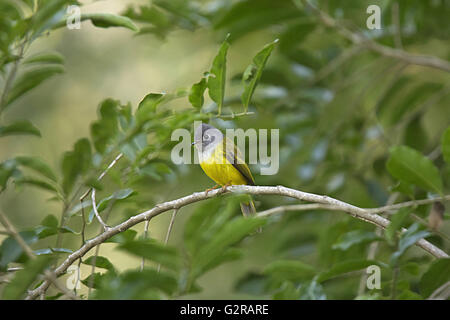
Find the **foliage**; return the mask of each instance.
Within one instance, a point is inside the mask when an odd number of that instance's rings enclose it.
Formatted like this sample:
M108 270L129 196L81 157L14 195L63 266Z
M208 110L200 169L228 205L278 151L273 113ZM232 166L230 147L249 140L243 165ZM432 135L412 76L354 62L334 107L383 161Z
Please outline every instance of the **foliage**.
M99 196L95 207L105 222L110 216L117 223L167 198L166 188L192 186L190 191L199 190L197 172L173 164L170 155L175 142L171 140L172 131L181 127L191 130L193 121L203 120L221 127L280 128L280 171L275 176L255 176L258 184L283 185L319 194L326 194L362 207L384 206L391 197L404 201L446 195L450 187L450 136L448 75L444 71L416 66L360 49L343 39L338 29L324 28L313 12L296 1L245 0L237 1L208 1L154 0L149 4L129 5L121 15L106 13L83 13L80 19L100 28L118 27L143 42L149 35L169 42L173 32L210 32L221 42L208 62L209 68L196 76L197 82L167 93L148 92L137 105L109 97L99 103L97 119L89 124L89 137L80 137L59 159L59 168L34 155L1 154L0 171L0 198L5 190L34 187L62 207L61 216L47 212L40 223L18 233L38 257L30 261L13 235L6 235L0 244L0 278L7 277L9 284L0 284L0 296L5 299L23 299L27 290L39 284L39 275L80 247L89 235L96 236L99 228L88 190L95 189ZM440 230L431 230L424 221L430 210L429 204L405 208L389 214L390 224L382 234L376 232L375 227L335 212L316 211L298 212L266 218L242 218L239 212L240 195L217 197L193 206L179 232L181 240L175 245L163 243L152 231L145 235L131 228L106 240L104 244L127 256L143 259L142 270L137 267L121 271L113 257L105 255L84 256L79 263L97 270L80 280L84 289L90 288L89 299L154 299L202 297L203 287L217 288L226 283L232 283L230 297L288 299L389 299L425 299L448 280L449 259L434 260L412 245L424 237L448 252L448 214L441 214L446 225ZM43 134L31 120L7 118L26 96L33 96L45 82L64 72L65 59L58 51L29 52L30 45L66 26L67 6L78 2L68 0L0 1L0 71L2 87L0 106L0 139L13 139L20 135L28 135L27 139L39 139ZM428 53L434 49L443 57L448 56L448 2L398 1L402 50ZM350 4L346 1L314 1L336 19L344 19L361 29L365 28L367 0ZM371 31L364 29L364 34L378 43L391 47L396 46L396 23L390 14L384 14L382 30ZM382 289L358 293L359 277L372 265L381 267ZM231 50L240 50L247 39L250 47L262 39L267 44L251 48L240 61L232 59ZM258 197L258 211L287 203L285 199ZM382 12L391 12L395 1L383 1ZM379 247L375 257L368 256L367 252L376 242ZM227 269L226 278L207 279ZM8 268L17 266L25 268L13 274ZM120 161L112 162L120 152L124 155ZM264 234L254 234L263 225Z

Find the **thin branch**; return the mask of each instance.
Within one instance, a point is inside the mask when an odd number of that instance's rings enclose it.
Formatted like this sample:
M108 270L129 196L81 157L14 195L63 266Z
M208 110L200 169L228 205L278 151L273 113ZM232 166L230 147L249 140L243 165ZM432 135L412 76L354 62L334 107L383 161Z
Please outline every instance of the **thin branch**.
M367 255L367 260L374 260L378 250L380 242L379 241L375 241L371 243L370 244ZM367 286L367 280L368 276L367 273L363 273L363 274L360 279L360 282L358 292L358 296L360 296L364 294L366 286ZM386 202L386 205L391 205L395 202L399 195L399 194L400 193L396 192L392 194L391 194ZM383 229L381 228L376 228L375 233L377 236L381 237L382 235Z
M409 207L423 205L433 203L437 201L441 201L450 200L450 195L445 195L445 196L433 198L434 199L428 199L414 200L406 202L390 205L385 206L377 208L372 208L366 209L367 212L372 214L376 214L384 212L391 213L389 212L394 211L405 207Z
M177 208L178 209L174 209L172 214L171 218L166 235L164 243L166 246L168 243L168 241L173 227L176 215L179 209ZM158 264L157 268L157 272L159 272L161 267L161 264Z
M235 113L219 115L215 115L214 117L225 119L234 119L234 118L247 115L251 115L256 114L253 112L244 112L240 113Z
M144 229L144 233L143 238L146 239L148 235L149 220L146 220L145 222ZM140 270L141 271L143 271L145 263L145 258L143 257L141 261Z
M105 223L100 216L97 209L96 200L95 198L96 192L95 188L92 188L91 196L92 206L94 213L96 217L99 222L103 227L104 231L107 231L110 227L107 225Z
M96 247L95 252L93 256L91 271L91 276L89 280L88 287L88 299L90 298L94 282L94 277L96 266L97 257L99 256L101 242ZM107 221L110 214L113 206L114 204L114 200L108 204L108 207L105 216L105 221ZM99 232L100 233L101 233L103 229L105 231L101 226Z
M405 62L411 64L429 67L445 71L450 73L450 63L447 61L433 56L412 54L400 49L397 49L382 45L370 39L359 33L354 32L348 29L328 14L309 3L307 0L301 0L304 6L312 10L317 15L324 25L336 29L339 33L352 42L357 45L362 46L370 50L378 53L384 56L404 61ZM299 1L293 1L299 8L303 10L303 6L299 5Z
M123 154L124 153L119 153L116 157L108 166L100 175L97 180L100 181L113 166L122 158Z
M259 217L263 217L275 214L282 213L289 211L296 211L317 210L323 209L326 210L331 210L335 209L335 206L324 204L317 203L314 203L310 204L305 204L289 205L285 205L276 207L266 210L258 212L257 215Z
M442 285L435 290L429 297L427 300L445 300L449 297L450 293L450 281L448 281Z
M82 247L68 256L54 271L57 276L63 274L72 263L83 256L93 248L115 235L125 231L137 224L153 218L165 212L176 209L201 201L215 197L226 192L239 193L243 193L255 195L276 195L289 197L299 200L328 205L336 210L345 212L358 219L375 225L384 229L390 224L389 220L371 212L367 209L361 208L327 196L309 193L281 186L245 186L230 186L224 190L220 189L212 190L207 193L203 192L197 192L181 198L159 204L151 209L131 217L125 221L105 231L96 237L87 241ZM421 239L415 244L437 258L445 258L449 256L443 251L424 239ZM45 280L39 287L29 292L27 299L34 299L47 290L50 283ZM409 206L415 205L417 201L409 202ZM449 194L446 198L450 198Z

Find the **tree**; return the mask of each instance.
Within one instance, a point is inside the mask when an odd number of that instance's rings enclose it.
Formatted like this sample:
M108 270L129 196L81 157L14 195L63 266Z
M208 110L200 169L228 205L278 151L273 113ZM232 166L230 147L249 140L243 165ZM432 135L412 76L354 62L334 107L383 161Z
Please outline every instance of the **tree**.
M88 13L90 7L78 7L77 1L21 1L0 2L0 68L2 83L0 106L0 154L0 217L2 242L0 246L0 291L3 299L64 299L152 299L185 297L204 298L204 288L218 298L227 297L290 299L406 299L449 298L448 218L444 204L449 200L450 152L449 86L450 62L446 62L449 6L447 2L389 1L380 6L381 29L367 27L369 1L259 1L156 1L138 6L130 4L121 14ZM24 112L24 97L37 97L36 102L53 105L48 114L64 107L38 94L50 79L64 73L64 56L54 51L31 52L48 35L63 34L62 43L67 44L67 32L78 32L73 23L86 24L88 19L95 27L123 29L138 42L172 43L179 33L191 39L202 37L212 52L193 82L163 94L152 89L134 103L113 96L99 102L97 120L80 115L84 122L90 121L88 136L79 135L71 149L62 154L56 167L36 154L16 155L10 146L19 134L29 139L48 139L32 121L33 116ZM171 139L174 129L192 130L193 121L209 122L223 129L232 127L261 129L279 128L280 171L276 174L256 176L256 186L236 186L204 192L209 185L198 165L175 165L171 159L171 151L178 142ZM33 204L33 212L21 212L8 198L25 199L19 192L35 186L34 197L47 198L58 205ZM257 217L241 218L239 207L244 192L257 198ZM161 237L155 218L167 214L168 231ZM94 85L88 76L97 72L87 63L79 66L84 79ZM129 262L124 270L116 254L127 255ZM121 62L127 66L134 65L133 52ZM186 54L186 64L198 62ZM180 43L176 50L189 51ZM262 225L263 234L253 233ZM58 135L58 128L52 128L50 133ZM106 254L99 251L108 245ZM37 218L41 222L28 225Z

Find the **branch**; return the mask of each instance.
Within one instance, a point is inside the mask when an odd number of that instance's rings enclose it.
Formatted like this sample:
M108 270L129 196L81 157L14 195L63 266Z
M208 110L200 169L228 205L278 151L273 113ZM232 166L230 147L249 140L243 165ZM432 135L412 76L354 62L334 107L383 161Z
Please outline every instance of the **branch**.
M342 35L355 44L361 46L378 53L384 56L394 58L408 63L437 69L450 72L450 63L447 61L433 56L412 54L400 49L395 49L378 43L370 39L359 33L354 32L346 28L331 16L311 4L306 0L301 0L304 6L310 8L326 26L334 28ZM293 2L300 8L298 1Z
M275 195L284 196L304 201L312 202L317 204L326 205L328 209L343 211L358 219L371 223L382 228L386 228L389 224L389 220L378 215L369 212L370 209L363 209L333 198L323 195L319 195L305 192L281 186L231 186L223 190L221 189L212 190L208 192L197 192L181 198L159 204L151 209L138 214L119 224L110 228L94 238L87 241L81 248L69 255L63 263L53 271L58 276L64 273L69 266L75 261L86 254L91 249L117 234L123 232L137 224L151 219L163 213L171 210L175 210L193 203L212 198L217 196L226 192L239 193L243 193L255 195ZM416 245L438 258L444 258L449 256L445 252L423 239L416 242ZM48 281L44 281L38 288L29 292L27 299L34 299L42 293L45 292L50 284Z
M0 222L7 230L10 235L14 238L30 260L36 259L36 255L20 234L17 231L3 212L0 212ZM62 292L69 298L73 300L80 299L58 283L54 272L46 270L44 273L45 281L50 285L51 282L54 286ZM45 291L41 292L44 293Z
M99 222L103 227L104 230L107 231L109 227L102 219L99 214L97 208L95 196L96 194L95 188L92 188L91 196L92 206L94 213L96 217Z

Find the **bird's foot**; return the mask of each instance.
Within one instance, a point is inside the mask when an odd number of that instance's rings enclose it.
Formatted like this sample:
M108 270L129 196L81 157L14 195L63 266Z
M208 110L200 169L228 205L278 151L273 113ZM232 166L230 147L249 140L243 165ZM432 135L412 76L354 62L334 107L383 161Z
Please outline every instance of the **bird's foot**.
M217 188L219 185L215 184L217 185L215 185L211 188L205 190L205 193L206 195L211 191Z
M222 193L226 192L228 187L232 185L231 183L231 182L224 185L221 187L221 191Z

